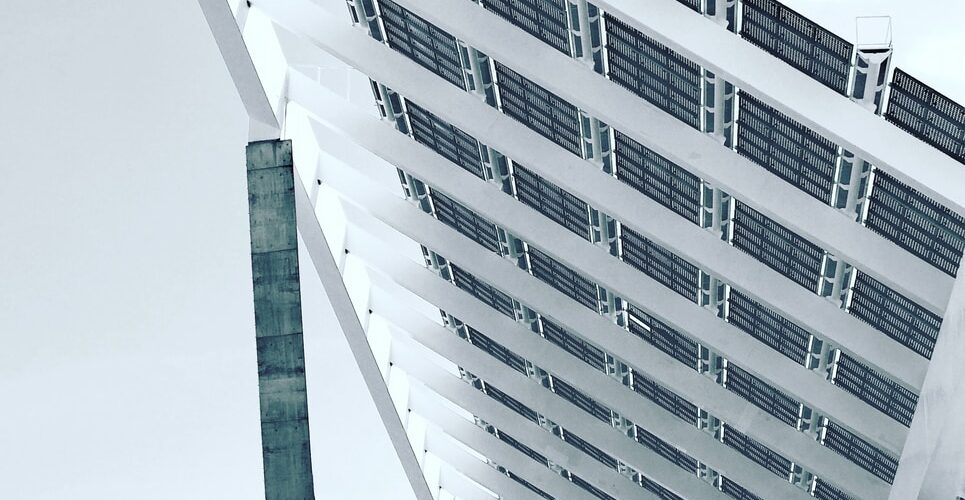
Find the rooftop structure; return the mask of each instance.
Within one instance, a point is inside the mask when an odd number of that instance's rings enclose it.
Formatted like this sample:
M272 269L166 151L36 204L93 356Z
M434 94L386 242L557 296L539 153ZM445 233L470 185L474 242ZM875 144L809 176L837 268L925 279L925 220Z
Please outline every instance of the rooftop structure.
M306 375L300 325L296 228L313 262L418 499L772 499L952 498L965 494L965 435L953 417L963 409L965 285L956 278L965 245L965 108L892 65L888 19L859 19L856 45L772 0L245 0L199 0L251 119L248 170L267 498L310 498L313 492L305 398Z

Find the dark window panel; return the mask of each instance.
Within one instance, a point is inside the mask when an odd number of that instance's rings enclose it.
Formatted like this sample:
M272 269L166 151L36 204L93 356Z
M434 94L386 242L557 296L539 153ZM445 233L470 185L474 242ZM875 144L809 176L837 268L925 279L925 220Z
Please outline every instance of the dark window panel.
M743 0L742 5L743 15L741 33L742 37L842 95L846 93L851 64L853 45L777 1L771 0Z
M821 265L824 253L821 248L743 203L737 201L735 210L733 238L732 242L735 247L747 253L810 291L816 290L821 273Z
M686 453L678 449L668 442L663 440L639 426L636 426L636 441L645 446L691 474L696 474L697 470L697 460Z
M515 320L515 313L512 300L509 296L451 263L450 264L454 280L457 287L468 292L487 305L495 309L499 312Z
M726 388L790 426L796 426L800 403L783 392L735 365L731 364L727 366Z
M508 444L534 460L546 466L548 462L546 458L531 448L523 444L500 429L497 433L497 437L502 441Z
M859 272L852 290L852 298L849 308L851 314L874 327L918 354L930 359L938 336L942 318L926 309L866 274Z
M748 436L735 430L730 427L725 427L723 440L724 444L736 450L756 463L778 476L786 478L790 472L791 465L791 461Z
M574 356L600 371L606 371L606 366L605 355L603 351L577 337L558 325L548 320L545 316L541 316L544 337L554 344L562 348Z
M729 309L727 321L772 348L796 362L801 364L805 362L808 346L809 335L804 330L782 316L745 295L738 290L732 289L729 298Z
M485 8L510 22L566 55L570 55L570 49L568 29L565 6L565 0L484 0L482 3Z
M784 114L756 99L745 92L739 91L739 107L737 152L754 161L772 173L825 204L830 204L837 150L835 144Z
M455 229L463 235L473 240L483 247L492 252L499 252L499 247L496 226L461 204L438 191L433 190L430 194L437 218L442 222Z
M533 276L542 281L581 304L595 311L598 309L597 288L595 284L568 267L530 245L529 249L530 265Z
M502 110L505 114L517 120L576 155L582 157L581 132L577 108L568 102L498 62L495 65Z
M694 128L700 129L700 66L606 12L605 22L607 34L607 49L609 64L609 78Z
M650 379L644 376L639 372L635 371L633 374L633 387L634 391L652 401L675 415L682 420L690 424L695 424L697 416L697 407L688 401Z
M484 392L493 399L499 402L508 408L535 423L538 423L538 419L537 412L487 383L484 385Z
M700 179L676 164L670 161L618 131L615 131L617 178L693 223L697 223L700 206Z
M830 422L827 428L824 445L854 462L854 463L889 483L893 483L899 460L868 442L846 430L833 422Z
M834 382L837 386L854 395L906 426L910 426L917 404L918 396L891 379L852 358L845 353L841 353L837 366Z
M484 179L483 167L479 151L479 144L475 139L456 127L442 120L438 117L410 100L406 100L409 119L411 125L413 138L479 178Z
M965 245L965 219L911 187L880 170L876 170L866 222L867 226L950 276L956 275Z
M668 288L693 302L697 302L697 295L699 276L698 268L680 257L629 228L623 227L621 237L624 261L653 278Z
M527 373L525 360L514 352L471 327L467 326L469 333L469 342L473 345L486 352L498 360L517 371L525 375Z
M912 135L935 147L960 162L965 163L965 107L955 102L901 70L896 68L893 76L887 112L885 116L888 121L907 131Z
M464 89L465 85L456 40L453 36L431 24L391 0L379 0L382 16L389 46L455 85Z
M629 331L668 354L687 366L696 369L698 356L698 347L696 342L681 334L664 323L648 315L632 305L628 305L628 312L631 318L629 322ZM634 319L638 320L649 327L649 329L642 327Z
M514 177L517 195L519 201L547 216L547 217L583 238L589 240L589 217L587 204L582 200L536 174L519 164L514 162Z

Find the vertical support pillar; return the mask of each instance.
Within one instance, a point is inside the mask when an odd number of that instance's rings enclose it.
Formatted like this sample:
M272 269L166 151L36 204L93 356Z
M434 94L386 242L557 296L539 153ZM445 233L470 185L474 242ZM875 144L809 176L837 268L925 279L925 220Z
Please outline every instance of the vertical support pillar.
M314 499L310 446L298 261L294 178L291 141L268 140L249 143L246 151L254 304L266 500L301 500Z
M855 61L852 73L853 86L849 95L850 99L874 113L880 115L883 110L884 98L892 54L890 17L860 17L856 20L857 30L857 40ZM845 149L841 148L837 164L832 205L857 222L863 222L866 212L865 207L869 190L872 165Z

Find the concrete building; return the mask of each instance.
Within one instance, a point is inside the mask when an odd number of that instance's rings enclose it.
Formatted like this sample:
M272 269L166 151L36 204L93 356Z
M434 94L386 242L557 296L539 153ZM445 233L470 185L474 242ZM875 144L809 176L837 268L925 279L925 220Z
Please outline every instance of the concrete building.
M965 411L963 313L965 286L956 279L965 240L965 109L892 65L889 20L860 18L855 44L771 0L243 0L201 0L202 7L251 119L248 171L266 490L268 499L313 498L298 273L318 274L418 499L856 499L965 497L965 433L955 417ZM297 231L316 269L297 269Z

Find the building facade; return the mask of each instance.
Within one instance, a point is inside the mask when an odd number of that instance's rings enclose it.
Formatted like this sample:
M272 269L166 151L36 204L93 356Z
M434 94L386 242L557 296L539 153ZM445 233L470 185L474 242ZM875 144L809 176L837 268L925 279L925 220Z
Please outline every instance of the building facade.
M298 278L296 232L301 235L418 499L468 499L954 498L965 493L965 437L954 417L965 403L961 380L963 287L956 278L965 242L965 109L891 64L891 34L853 44L773 0L259 0L230 5L222 0L200 2L251 119L248 172L267 497L274 500L312 496L306 389Z

